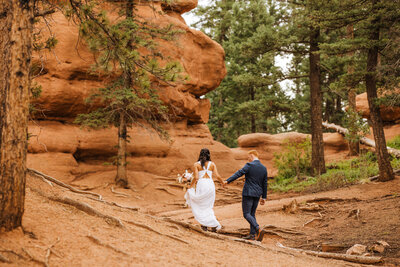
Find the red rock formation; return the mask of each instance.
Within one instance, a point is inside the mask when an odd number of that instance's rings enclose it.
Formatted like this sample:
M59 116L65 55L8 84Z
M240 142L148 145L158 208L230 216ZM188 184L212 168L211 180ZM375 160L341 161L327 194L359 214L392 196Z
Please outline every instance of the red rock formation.
M178 115L192 122L201 123L207 122L210 106L209 101L199 97L214 89L219 85L226 73L224 58L224 51L221 46L199 31L189 28L185 23L180 14L194 8L198 1L175 1L169 6L162 7L168 12L162 13L161 3L154 3L155 11L147 4L138 6L138 14L150 22L154 22L161 26L172 24L184 33L177 35L177 39L173 41L160 41L160 49L164 56L180 62L189 77L188 81L175 87L167 86L160 88L161 99L166 103L173 105L178 110ZM92 54L83 42L79 42L77 26L70 22L60 13L55 13L53 17L52 31L55 33L58 43L54 51L45 55L45 59L42 63L36 54L35 64L43 64L45 74L34 79L43 87L41 97L35 101L37 108L41 110L37 115L41 118L59 120L73 120L78 114L87 112L89 108L84 102L92 89L102 87L109 79L101 77L89 73L90 68L94 61ZM112 10L112 5L107 8Z
M239 161L241 164L245 164L247 157L247 151L255 149L260 153L260 160L268 167L269 176L274 176L277 174L277 170L273 162L274 154L282 152L285 142L289 141L292 142L303 142L307 138L311 138L311 135L294 132L289 132L274 135L262 133L258 133L243 135L238 138L238 142L239 148L232 149L235 159ZM347 144L343 136L337 133L325 133L323 137L325 145L325 156L328 162L344 157L347 153Z
M381 114L383 121L392 122L394 122L400 120L400 107L390 107L381 105ZM366 92L356 96L356 107L357 111L361 113L362 117L370 119L369 118L370 114L368 102Z

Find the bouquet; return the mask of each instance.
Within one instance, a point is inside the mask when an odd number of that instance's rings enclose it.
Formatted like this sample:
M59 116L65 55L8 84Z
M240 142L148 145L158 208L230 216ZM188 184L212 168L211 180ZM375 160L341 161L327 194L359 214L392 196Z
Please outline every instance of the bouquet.
M188 172L188 170L185 170L185 173L181 174L183 175L179 174L177 175L177 179L176 179L178 183L186 185L184 187L184 190L189 186L192 181L194 177L193 172Z

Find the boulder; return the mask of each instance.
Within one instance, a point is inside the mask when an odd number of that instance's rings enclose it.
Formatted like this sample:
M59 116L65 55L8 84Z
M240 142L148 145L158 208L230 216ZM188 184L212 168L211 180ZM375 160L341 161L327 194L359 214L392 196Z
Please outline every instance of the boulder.
M311 137L310 135L296 132L288 132L286 133L276 134L256 133L248 134L240 136L238 139L239 148L235 148L231 149L233 156L240 164L244 165L247 160L247 152L253 149L257 150L260 156L260 159L267 168L269 176L272 177L276 176L278 171L274 165L274 154L281 153L283 148L287 142L295 142L300 143ZM328 162L331 161L337 160L346 156L348 146L346 141L342 135L338 133L324 133L323 136L324 143L325 157Z
M381 111L381 116L383 121L392 122L398 121L400 118L400 107L391 107L380 105ZM361 113L362 117L369 119L370 118L370 114L368 102L366 93L363 93L356 96L356 110Z
M354 245L346 251L346 254L351 255L362 255L366 252L367 246L359 244L356 244Z
M128 130L130 141L127 146L128 160L128 170L143 172L166 176L178 174L186 169L190 169L197 160L201 149L207 147L211 152L211 158L216 164L221 175L225 177L237 170L239 166L229 148L218 142L214 141L208 128L205 124L188 125L186 120L163 126L169 132L170 140L162 140L153 130L146 130L139 127L133 127ZM117 129L113 127L105 129L93 130L82 129L77 125L52 121L39 121L29 125L29 131L32 135L29 140L28 149L30 153L32 162L40 167L44 165L58 167L57 162L53 163L50 155L57 155L57 159L61 157L74 161L65 165L68 177L71 177L67 166L75 167L79 164L85 163L97 165L112 161L111 157L116 156L117 148ZM74 175L79 175L79 168ZM46 159L41 163L40 158Z
M175 12L181 14L189 11L193 9L197 6L198 2L198 0L172 0L171 2L167 3L163 3L162 6L163 11L167 11L166 12L170 11Z

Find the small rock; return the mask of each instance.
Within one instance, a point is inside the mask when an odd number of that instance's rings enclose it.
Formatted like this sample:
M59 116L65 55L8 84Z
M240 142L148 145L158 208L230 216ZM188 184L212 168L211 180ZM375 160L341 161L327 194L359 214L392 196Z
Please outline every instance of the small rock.
M385 247L383 245L379 244L374 244L371 248L372 251L374 252L383 253L385 249Z
M379 244L386 248L386 247L390 247L390 246L387 242L380 240L382 241L378 241L377 244Z
M361 255L366 252L367 247L364 245L358 244L356 244L354 245L346 251L346 254L351 255Z

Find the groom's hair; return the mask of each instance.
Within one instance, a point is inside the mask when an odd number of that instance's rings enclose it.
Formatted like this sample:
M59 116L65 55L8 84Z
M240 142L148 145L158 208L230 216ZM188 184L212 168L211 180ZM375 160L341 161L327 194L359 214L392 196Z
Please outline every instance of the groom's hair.
M248 154L253 155L258 158L259 156L258 152L255 150L252 150L248 151Z

